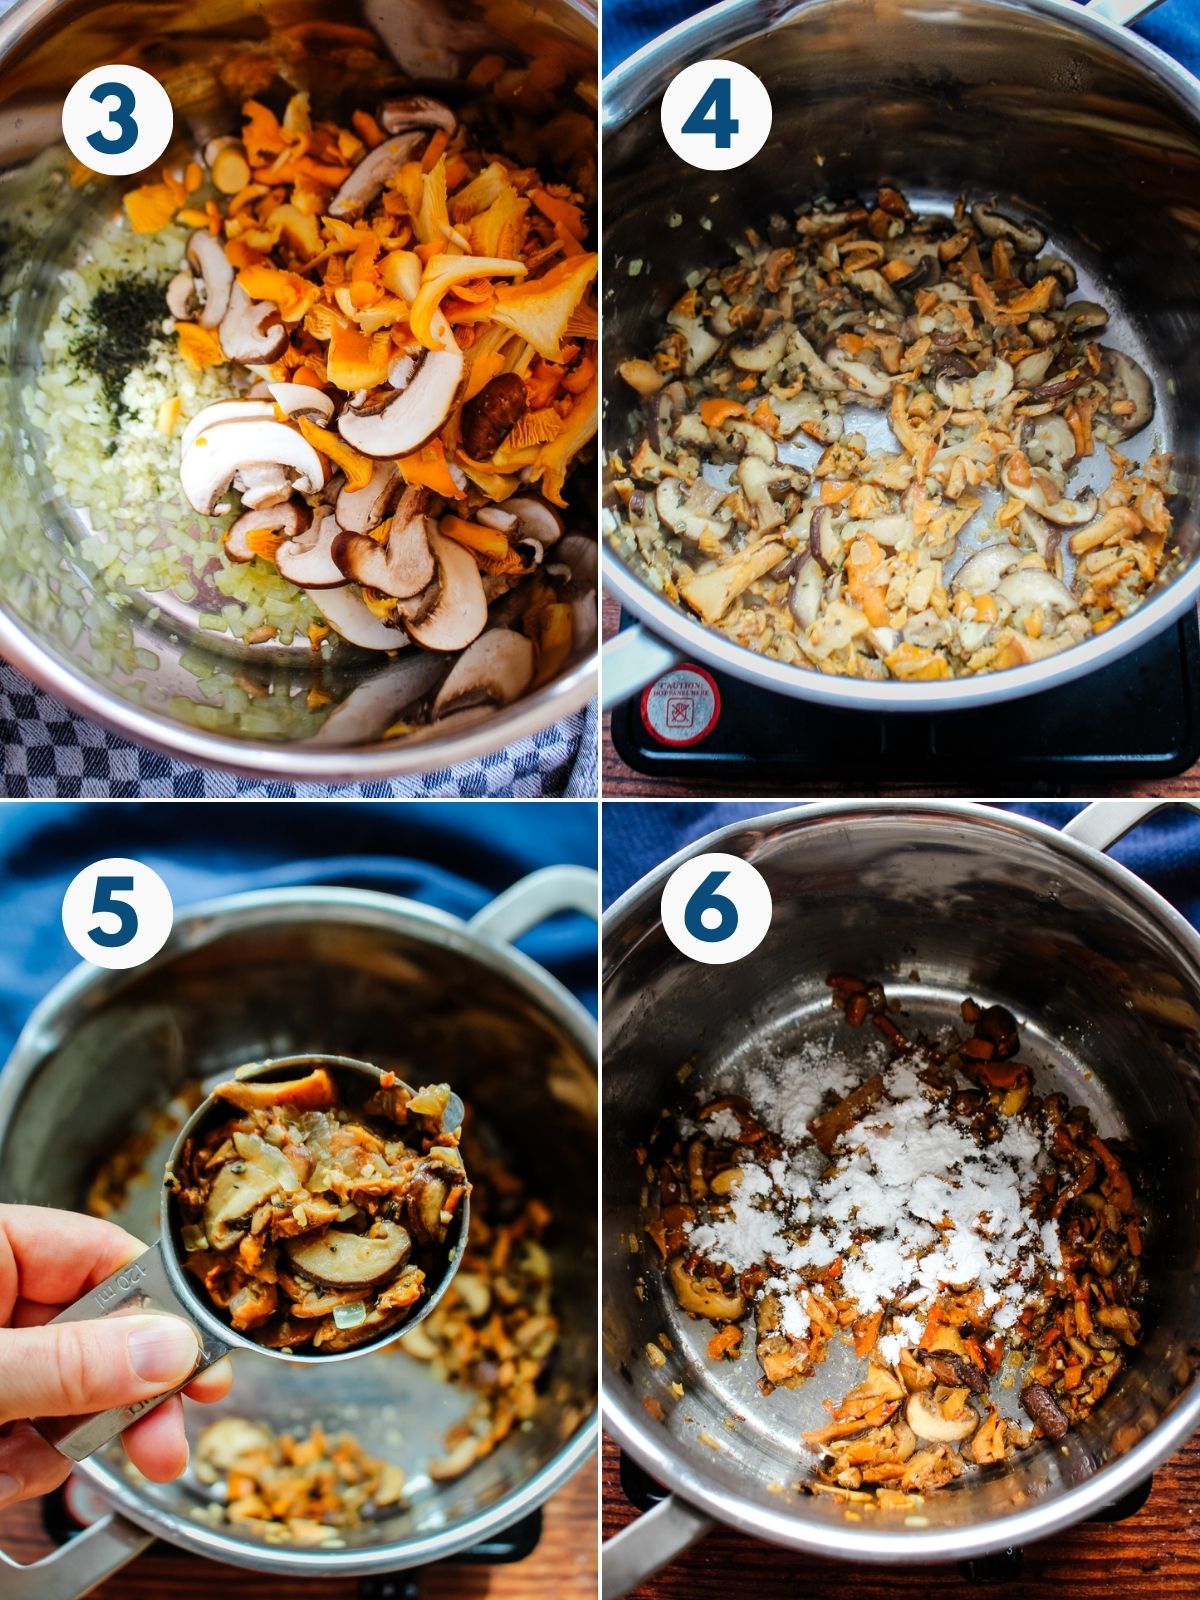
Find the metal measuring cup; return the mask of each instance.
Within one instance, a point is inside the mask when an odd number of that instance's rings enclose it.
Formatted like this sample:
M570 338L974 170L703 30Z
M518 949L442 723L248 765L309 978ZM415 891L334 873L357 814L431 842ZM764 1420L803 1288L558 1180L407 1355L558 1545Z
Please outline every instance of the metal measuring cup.
M462 1257L469 1226L469 1191L464 1197L444 1246L445 1269L434 1287L408 1318L373 1339L345 1350L327 1353L273 1349L232 1328L204 1298L180 1263L184 1253L171 1187L164 1181L160 1206L160 1236L156 1243L54 1318L56 1324L138 1312L168 1313L185 1319L201 1340L198 1361L184 1383L142 1401L90 1415L34 1419L34 1426L54 1447L73 1461L82 1461L123 1432L133 1422L179 1391L231 1350L244 1349L266 1357L290 1361L333 1362L373 1352L408 1333L436 1308L452 1281ZM355 1058L311 1054L273 1059L243 1067L234 1076L243 1081L283 1078L325 1067L336 1079L368 1079L369 1091L382 1087L383 1070ZM179 1130L165 1168L171 1174L188 1140L214 1121L229 1117L236 1108L209 1093ZM454 1134L461 1126L465 1108L457 1095L452 1094L443 1114L443 1131ZM408 1086L392 1078L394 1086Z

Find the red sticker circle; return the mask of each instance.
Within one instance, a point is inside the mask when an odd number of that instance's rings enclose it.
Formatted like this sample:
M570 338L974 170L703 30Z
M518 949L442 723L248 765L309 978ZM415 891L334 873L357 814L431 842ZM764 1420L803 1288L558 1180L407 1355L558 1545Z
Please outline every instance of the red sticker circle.
M712 731L721 715L721 700L717 683L707 671L692 664L685 664L664 674L644 691L641 701L641 715L647 731L660 743L678 748L696 745Z

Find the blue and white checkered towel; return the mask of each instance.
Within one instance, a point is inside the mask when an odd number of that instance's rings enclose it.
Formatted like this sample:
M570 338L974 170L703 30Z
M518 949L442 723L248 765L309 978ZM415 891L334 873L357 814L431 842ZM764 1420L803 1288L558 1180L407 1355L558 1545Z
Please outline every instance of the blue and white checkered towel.
M332 792L328 785L242 778L175 760L142 748L73 712L58 699L41 691L9 664L0 661L0 793L9 798L319 798ZM505 749L430 775L337 786L338 797L375 799L414 798L558 797L594 798L598 790L595 705Z

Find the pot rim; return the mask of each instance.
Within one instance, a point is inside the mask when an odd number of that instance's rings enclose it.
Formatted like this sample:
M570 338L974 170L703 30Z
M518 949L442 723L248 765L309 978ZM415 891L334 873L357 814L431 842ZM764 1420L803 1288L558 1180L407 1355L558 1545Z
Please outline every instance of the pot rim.
M551 682L467 729L436 740L325 749L212 733L146 709L107 690L102 681L89 676L59 649L43 644L25 623L7 609L8 601L0 594L0 655L39 687L89 720L168 757L245 777L317 782L332 785L426 775L493 753L545 729L595 700L598 686L598 644ZM30 31L50 23L55 13L63 9L63 0L18 0L0 19L0 73ZM561 0L569 11L595 26L598 12L595 0Z
M1200 553L1185 571L1113 627L1044 660L996 672L930 683L858 680L773 661L734 643L661 597L621 559L601 533L604 586L655 635L673 645L687 658L792 698L861 710L915 712L977 706L1038 693L1122 659L1176 622L1193 606L1200 591ZM801 0L798 5L764 7L761 0L720 0L646 44L603 78L601 135L604 141L648 105L660 73L724 51L746 39L769 33L785 21L803 23L805 9L817 9L823 0ZM981 9L1047 18L1063 23L1112 46L1188 112L1200 131L1200 80L1158 46L1070 0L972 0Z
M1196 1373L1167 1416L1128 1452L1074 1486L1035 1507L965 1528L884 1532L861 1526L818 1523L760 1505L677 1456L663 1430L650 1424L605 1353L601 1379L602 1420L606 1431L656 1480L721 1523L770 1542L823 1555L870 1562L949 1560L978 1556L1045 1537L1086 1518L1090 1511L1111 1503L1148 1476L1200 1427L1200 1372ZM1190 956L1200 986L1200 934L1154 889L1112 857L1040 821L973 802L882 800L875 801L825 802L762 813L716 830L683 848L625 892L606 913L603 925L604 944L617 939L621 922L644 903L683 860L714 849L726 850L738 835L769 824L770 831L868 820L882 812L934 817L1023 833L1047 849L1058 851L1133 897ZM602 991L622 963L623 956L602 973Z
M32 1070L56 1047L81 1008L94 998L105 1001L142 975L226 936L225 918L236 916L239 930L271 922L281 910L318 909L325 919L397 929L473 958L512 982L567 1032L588 1060L597 1059L596 1028L589 1012L556 978L514 946L472 932L468 921L408 898L376 891L317 885L251 891L208 899L182 908L164 949L140 967L123 971L103 969L82 962L60 979L29 1016L0 1075L0 1125L8 1126ZM582 1466L596 1446L599 1421L595 1411L537 1472L453 1532L438 1530L401 1542L360 1549L296 1550L281 1546L244 1544L141 1495L135 1483L93 1457L77 1467L112 1507L140 1527L192 1553L248 1569L299 1576L358 1575L401 1570L460 1554L539 1507Z

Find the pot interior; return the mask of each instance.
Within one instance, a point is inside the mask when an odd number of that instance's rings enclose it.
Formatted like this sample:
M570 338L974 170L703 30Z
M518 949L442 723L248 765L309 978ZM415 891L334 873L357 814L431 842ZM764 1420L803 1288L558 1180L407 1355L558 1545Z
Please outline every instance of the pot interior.
M764 817L718 847L754 861L773 891L774 922L751 961L711 968L685 960L667 940L657 916L660 887L644 890L606 933L604 1231L606 1403L651 1451L665 1447L685 1480L738 1502L738 1513L775 1538L869 1557L872 1538L885 1534L926 1555L940 1535L987 1544L990 1524L1046 1505L1131 1449L1191 1392L1200 1309L1195 1271L1200 1223L1195 1173L1200 1156L1197 1027L1200 1023L1200 970L1163 921L1105 862L1101 872L1011 820L915 810L828 818ZM808 1040L835 1043L850 1058L869 1047L874 1030L853 1030L831 1006L825 977L835 971L879 979L906 1010L905 1032L957 1022L964 996L1013 1010L1039 1093L1058 1089L1090 1111L1102 1136L1129 1137L1138 1153L1135 1181L1148 1212L1143 1340L1096 1411L1059 1446L1043 1442L925 1497L920 1517L796 1492L808 1457L797 1436L828 1421L821 1399L840 1399L863 1368L838 1342L802 1387L760 1396L750 1340L740 1361L712 1363L704 1352L712 1327L682 1315L648 1253L630 1254L629 1238L639 1234L641 1172L632 1151L648 1140L661 1108L688 1110L723 1068L757 1064L783 1075ZM651 1395L666 1409L665 1438L646 1421L641 1401ZM665 1330L671 1346L662 1369L645 1360L645 1346ZM1022 1418L1016 1395L993 1389L1001 1410ZM686 1399L671 1397L670 1383L682 1383Z
M97 1166L197 1079L211 1083L247 1061L291 1054L342 1053L406 1074L449 1080L468 1106L468 1125L554 1212L548 1238L560 1337L535 1417L460 1479L438 1485L424 1475L424 1464L445 1454L442 1435L469 1410L472 1395L436 1379L428 1366L394 1347L325 1366L236 1355L234 1392L220 1407L187 1408L190 1438L218 1414L246 1415L283 1430L352 1430L368 1452L405 1467L409 1505L343 1535L348 1550L365 1554L427 1536L462 1548L472 1519L492 1511L552 1464L583 1426L595 1405L595 1187L596 1091L594 1062L533 995L470 953L464 940L442 944L403 919L304 901L191 926L198 947L164 956L95 999L93 986L51 1022L52 1036L0 1134L0 1195L7 1201L80 1208ZM87 1469L98 1485L134 1497L140 1512L170 1520L169 1536L185 1539L211 1495L192 1472L167 1487L130 1479L119 1444L92 1459ZM115 1218L148 1243L157 1236L159 1184L150 1176L132 1184ZM303 1546L264 1542L244 1530L223 1528L215 1555L261 1565L265 1549L295 1556ZM155 1128L144 1170L160 1171L181 1118L168 1117Z
M769 218L819 198L873 197L882 182L901 188L916 210L949 212L958 197L992 201L1012 216L1035 219L1048 233L1047 252L1069 259L1079 271L1079 297L1100 302L1111 314L1103 341L1136 357L1155 382L1155 421L1122 448L1139 461L1157 444L1174 452L1179 494L1174 506L1179 575L1186 574L1200 542L1200 88L1165 62L1156 81L1116 34L1104 34L1052 0L967 0L949 7L933 0L809 0L801 7L781 3L729 5L711 13L672 50L651 51L605 87L605 365L611 375L625 359L651 353L690 273L732 261L748 226L765 235ZM765 147L751 162L731 173L704 172L673 157L663 138L657 105L668 80L691 59L736 60L760 75L772 98L773 124ZM624 452L637 425L636 395L614 376L605 412L605 450ZM845 420L880 448L897 448L880 413L851 407ZM802 693L815 674L758 659L774 687ZM1072 487L1107 485L1109 465L1092 456L1076 474ZM617 535L616 554L641 577L629 539ZM711 635L747 666L757 660L720 635ZM1168 619L1169 597L1153 594L1143 603ZM876 685L873 703L883 704L895 683ZM964 556L975 544L968 531L959 547ZM645 602L664 608L655 585ZM1095 659L1095 641L1074 648Z
M348 113L379 91L358 88L339 28L367 29L380 41L367 83L394 80L417 83L458 106L475 93L461 80L485 52L520 66L535 58L558 63L531 136L529 118L488 109L498 142L535 140L534 159L551 175L593 137L595 24L577 0L495 7L477 0L360 0L333 13L321 0L303 0L274 21L256 0L235 0L203 15L181 0L121 4L77 2L58 6L14 8L0 33L0 484L7 513L0 545L0 602L61 692L72 682L120 716L124 705L156 718L156 737L170 746L173 728L227 739L224 760L247 763L254 747L288 745L320 764L342 749L387 749L399 771L433 768L472 752L451 746L465 726L423 732L406 753L382 736L440 683L451 659L414 647L389 655L336 642L331 653L315 654L306 633L262 596L224 586L216 524L192 515L180 485L160 492L154 469L135 452L123 482L97 476L108 442L108 416L89 401L74 409L70 367L48 375L45 336L69 347L76 334L53 322L70 277L111 234L129 179L72 183L70 156L61 140L61 104L70 85L85 71L113 60L141 65L169 89L175 112L175 142L142 181L153 181L163 162L181 171L197 147L239 128L247 73L265 62L283 66L257 91L278 111L292 89L309 89L314 118ZM581 629L567 658L527 700L487 713L492 749L536 701L539 727L586 699L594 643ZM183 235L171 228L129 272L165 283L177 266ZM568 486L567 529L594 535L594 494L585 472ZM239 608L262 609L279 628L275 640L244 641ZM332 38L296 53L305 27L335 29ZM170 556L177 528L196 543L196 557ZM145 526L129 525L118 507L136 506ZM185 418L207 400L183 395ZM542 131L563 116L558 137Z

